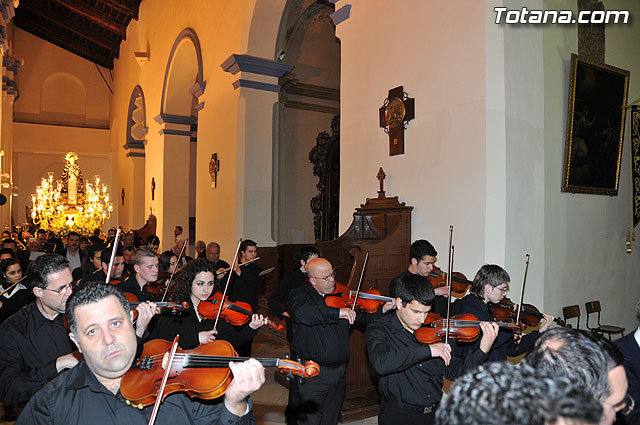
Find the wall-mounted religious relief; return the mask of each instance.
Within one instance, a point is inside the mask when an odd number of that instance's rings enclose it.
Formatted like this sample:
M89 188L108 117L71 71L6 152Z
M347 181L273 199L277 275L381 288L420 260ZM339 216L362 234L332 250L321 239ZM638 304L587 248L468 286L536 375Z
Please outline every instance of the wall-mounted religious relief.
M313 174L320 179L316 185L320 193L311 199L310 207L314 215L314 234L316 240L334 240L338 235L339 203L340 164L339 115L335 115L332 120L331 127L331 136L326 132L319 133L316 139L316 144L309 153L309 159L313 166Z
M404 154L404 131L407 127L409 121L415 118L415 99L409 98L407 93L403 89L403 85L389 90L388 95L379 111L380 126L389 136L389 155L392 156L400 154Z

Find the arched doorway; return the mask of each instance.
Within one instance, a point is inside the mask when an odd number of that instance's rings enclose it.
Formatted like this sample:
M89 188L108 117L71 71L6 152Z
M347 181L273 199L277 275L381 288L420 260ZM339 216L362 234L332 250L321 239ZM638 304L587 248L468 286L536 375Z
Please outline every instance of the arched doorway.
M130 98L127 115L125 142L123 146L126 152L125 168L127 177L122 186L118 199L120 221L127 228L139 227L144 224L146 211L139 205L144 205L145 159L145 148L148 129L146 119L146 105L144 96L141 86L136 86L133 90Z

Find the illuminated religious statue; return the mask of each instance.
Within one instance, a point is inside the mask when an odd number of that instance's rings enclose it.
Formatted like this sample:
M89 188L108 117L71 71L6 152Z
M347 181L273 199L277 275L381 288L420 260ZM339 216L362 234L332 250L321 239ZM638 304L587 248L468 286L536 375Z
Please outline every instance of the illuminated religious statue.
M100 179L97 175L93 184L85 182L78 164L78 155L74 152L68 152L65 157L66 163L61 174L60 180L54 181L53 172L48 172L48 178L42 178L41 185L36 188L36 193L32 195L33 206L32 211L32 218L35 225L61 236L73 231L86 235L92 234L94 229L102 226L105 220L109 218L113 209L112 203L109 202L109 196L106 185L100 183Z

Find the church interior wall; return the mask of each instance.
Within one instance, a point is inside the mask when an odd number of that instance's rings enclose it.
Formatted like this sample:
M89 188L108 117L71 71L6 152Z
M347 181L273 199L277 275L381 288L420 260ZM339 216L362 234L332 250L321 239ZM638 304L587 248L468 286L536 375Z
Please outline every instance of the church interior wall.
M554 312L565 305L580 304L584 316L584 303L598 299L602 302L602 322L618 324L632 330L637 325L634 315L634 307L640 297L640 267L638 242L632 242L632 254L627 254L625 244L629 210L629 116L627 115L619 181L618 196L564 193L560 192L566 132L567 102L569 79L570 53L577 53L577 28L573 26L550 26L544 32L544 98L545 238L545 305L549 304ZM632 18L629 24L607 25L605 31L605 63L630 71L628 101L632 102L640 96L640 82L635 77L640 74L640 58L636 55L640 26L633 17L640 16L640 4L632 0L605 1L606 10L629 10ZM545 2L545 7L557 7L557 2Z
M58 179L64 165L64 155L71 150L78 153L80 166L86 181L93 182L98 174L102 182L106 183L113 197L117 186L117 178L111 165L109 118L109 91L98 70L94 64L15 27L13 43L14 55L23 59L24 63L17 78L20 94L14 105L13 126L13 182L18 188L18 194L12 205L16 224L25 223L25 207L32 204L31 197L40 181L51 170ZM104 225L108 227L115 225L119 220L116 212ZM108 82L110 77L107 69L100 68Z
M378 188L376 177L379 166L386 172L385 189L388 196L398 196L400 201L414 207L412 218L412 237L429 239L438 251L441 265L446 265L449 225L455 225L454 236L456 269L471 276L484 262L485 238L486 167L485 162L485 109L484 2L449 1L443 2L403 1L390 7L383 0L353 3L350 18L337 25L336 34L341 41L341 153L340 226L341 234L351 224L353 211L368 197L374 197ZM379 126L378 111L390 89L401 85L415 101L415 117L405 131L405 154L390 157L388 137ZM337 2L337 11L347 2Z

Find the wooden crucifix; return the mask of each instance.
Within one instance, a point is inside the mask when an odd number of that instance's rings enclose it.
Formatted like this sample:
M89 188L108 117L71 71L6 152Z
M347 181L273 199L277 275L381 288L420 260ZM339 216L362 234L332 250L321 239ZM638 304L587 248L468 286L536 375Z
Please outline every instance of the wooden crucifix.
M156 186L154 177L152 177L151 184L151 190L152 202L155 198L154 197L154 194Z
M378 174L376 176L379 182L380 190L376 193L378 193L378 198L385 198L384 183L384 179L386 178L386 174L384 172L382 167L380 167L379 170Z
M415 118L415 98L409 98L403 89L403 85L389 90L388 95L379 111L380 125L389 136L389 156L404 154L404 131L409 121Z

